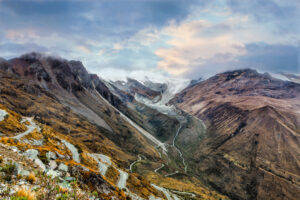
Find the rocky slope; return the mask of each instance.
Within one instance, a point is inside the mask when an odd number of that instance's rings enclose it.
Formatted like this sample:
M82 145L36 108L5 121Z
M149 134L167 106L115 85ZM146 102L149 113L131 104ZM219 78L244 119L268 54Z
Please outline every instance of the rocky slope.
M284 72L279 74L283 76L290 81L298 83L300 83L300 74L297 74L285 73Z
M77 142L71 138L56 132L50 127L46 125L38 123L31 118L23 117L16 113L0 105L1 110L7 113L0 122L0 126L3 131L3 135L0 139L0 149L2 166L1 169L2 174L1 178L2 186L0 194L2 198L7 199L11 196L20 196L22 191L31 195L30 199L93 199L97 198L108 199L125 199L129 197L135 199L141 198L159 199L165 195L140 176L127 173L126 170L122 169L109 157L103 154L91 152L85 145ZM17 133L6 134L8 129Z
M182 160L176 161L177 154L168 149L168 145L153 136L157 134L157 130L154 125L142 126L135 122L147 115L141 115L128 105L142 105L133 103L134 98L128 94L123 92L114 86L100 79L97 75L89 74L80 62L44 56L36 53L32 53L7 61L3 59L0 63L0 101L1 107L0 118L3 119L0 128L2 143L6 145L1 155L8 158L12 147L21 156L25 155L27 151L34 152L35 157L26 158L25 164L30 159L41 164L40 169L43 176L51 170L59 174L60 179L66 175L58 168L61 163L68 167L67 174L76 179L83 194L95 191L101 197L120 199L124 198L141 199L151 199L155 198L168 199L226 199L226 197L206 188L204 185L185 175L184 178L170 177L166 178L165 174L172 172ZM167 116L157 113L152 109L147 107L146 111L151 115L155 113L167 122L168 127L172 121ZM153 172L164 163L171 162L174 166L166 167L159 173ZM50 152L55 152L57 159L47 160L45 155ZM49 166L50 161L55 161L58 166L53 169ZM84 169L88 169L90 179L84 179L86 173ZM56 152L66 157L60 159ZM10 183L3 181L6 188ZM135 113L130 119L128 113ZM41 178L39 183L48 179ZM67 195L74 192L72 188ZM56 192L54 196L63 195ZM73 176L73 165L76 169ZM61 184L58 180L54 185ZM100 183L92 185L93 181ZM33 171L31 167L26 171ZM18 180L13 177L14 183ZM13 160L19 165L18 160ZM143 126L150 130L144 130ZM44 185L39 184L41 189ZM128 98L125 102L123 98ZM173 158L171 154L176 154ZM113 91L111 87L115 87Z
M161 93L162 93L167 89L167 85L165 84L154 83L150 81L147 82L143 84L136 80L131 78L127 78L127 81L115 81L111 84L126 93L131 95L134 96L138 95L148 99L154 102L158 102L161 98Z
M186 112L204 121L207 130L200 140L185 142L183 138L178 137L181 148L187 145L195 147L185 150L188 156L189 164L193 169L195 175L212 187L234 199L299 199L300 189L300 92L300 85L296 83L273 78L268 74L260 74L253 70L247 69L222 73L187 88L178 94L171 102Z

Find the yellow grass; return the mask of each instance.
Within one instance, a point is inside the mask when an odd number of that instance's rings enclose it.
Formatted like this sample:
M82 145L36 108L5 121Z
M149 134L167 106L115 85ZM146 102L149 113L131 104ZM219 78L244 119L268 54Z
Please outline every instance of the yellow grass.
M25 188L22 188L18 190L15 195L17 196L15 197L24 197L28 199L26 200L36 200L36 196L35 193L30 190L26 190Z
M34 173L30 173L26 178L26 180L32 184L32 183L36 182L36 177Z

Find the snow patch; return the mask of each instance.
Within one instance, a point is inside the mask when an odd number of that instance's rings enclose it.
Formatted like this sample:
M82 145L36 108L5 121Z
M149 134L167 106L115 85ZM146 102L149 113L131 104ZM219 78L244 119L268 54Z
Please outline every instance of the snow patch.
M173 194L168 190L162 187L160 187L154 184L151 184L154 188L162 192L163 192L167 199L168 200L181 200L174 194Z
M12 138L19 139L20 139L25 136L32 132L33 132L36 128L39 133L41 130L41 128L36 124L35 123L33 120L33 117L24 117L23 119L22 117L21 123L27 122L26 121L30 123L29 125L26 125L27 129L26 131L15 136Z
M168 102L178 93L188 86L189 82L188 80L183 80L169 79L165 84L167 85L167 89L163 92L161 93L161 97L160 101L156 102L137 94L135 94L135 99L139 102L144 104L162 113L167 115L176 116L177 114L177 110L174 105L168 105Z
M274 78L279 79L285 81L292 81L290 79L285 76L281 74L271 73L269 72L270 75Z
M3 121L5 118L7 114L8 116L8 113L4 110L0 109L0 121Z
M128 173L125 172L119 169L118 170L120 174L120 177L118 181L117 186L121 189L126 188L126 184L128 177Z
M102 154L94 154L97 158L101 160L101 162L103 162L109 165L110 166L112 164L110 159L111 158L107 156Z
M80 163L80 157L77 149L74 145L70 143L65 140L61 140L64 145L70 150L72 154L72 158L75 162Z
M105 176L106 173L108 168L111 164L110 158L102 154L89 154L89 156L93 158L97 163L98 161L98 166L100 174L103 176Z

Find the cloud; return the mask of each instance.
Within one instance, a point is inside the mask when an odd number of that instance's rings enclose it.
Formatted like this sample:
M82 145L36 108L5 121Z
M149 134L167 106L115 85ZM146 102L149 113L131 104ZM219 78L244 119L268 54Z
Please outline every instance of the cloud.
M299 6L299 2L292 0L281 1L277 0L264 0L266 1L256 0L249 1L241 0L227 0L229 8L234 12L237 13L245 14L249 14L256 18L257 20L262 21L272 20L275 18L282 20L292 17L297 14L297 6Z
M10 29L6 31L5 34L6 39L11 40L17 42L21 42L21 43L25 42L29 42L41 38L35 29Z
M286 45L276 44L254 43L250 43L246 44L244 49L245 53L238 56L230 54L218 54L211 58L198 62L193 63L190 70L185 72L183 76L188 77L194 79L201 77L205 77L206 78L213 75L218 72L221 72L229 70L247 68L251 68L256 69L262 72L283 72L300 73L300 46Z
M300 46L287 45L277 44L257 44L247 44L246 47L247 54L239 57L238 60L242 67L252 67L264 71L268 71L279 72L283 71L292 72L300 72L300 62L299 58L300 52Z
M300 1L292 0L287 0L283 1L277 0L263 0L265 1L257 0L253 0L249 1L243 0L227 0L227 4L230 10L235 14L243 15L243 16L247 15L255 19L259 23L267 24L273 26L273 31L279 35L295 33L299 33L300 29L299 25L300 11L299 13L300 7Z
M299 71L299 46L300 42L299 31L293 27L291 31L287 31L278 37L278 31L287 24L288 16L296 15L296 13L286 13L290 7L270 3L266 3L255 1L243 4L238 1L222 1L229 4L211 4L204 9L200 8L195 9L188 18L179 23L172 23L163 29L160 34L169 36L170 38L167 42L168 46L156 49L155 54L160 58L157 67L177 76L183 76L193 78L197 78L201 76L208 76L225 70L250 67L265 71ZM264 15L270 15L264 22L258 18ZM252 6L258 4L257 10L262 13L259 15ZM197 13L202 13L202 17L198 17ZM248 9L243 15L243 9ZM238 12L238 6L242 6L240 10ZM288 21L295 21L293 18ZM266 13L268 10L271 14ZM274 13L271 12L274 8Z
M224 24L219 24L215 25L207 21L203 20L199 20L180 24L181 25L172 24L164 29L163 33L171 36L172 39L168 41L169 47L156 50L155 54L162 59L158 64L158 67L163 69L174 75L180 75L192 69L194 63L200 64L206 60L211 58L218 54L222 54L241 55L244 53L244 45L233 37L228 31L230 28ZM225 29L225 31L213 31L215 29ZM214 34L210 34L211 30Z
M123 47L120 43L116 43L115 45L114 43L113 49L115 50L119 50L123 49Z
M129 37L144 28L150 26L161 27L168 23L169 20L175 20L179 22L188 15L191 6L198 3L194 0L165 0L161 1L153 0L142 0L138 1L134 0L118 1L71 1L67 0L59 1L39 1L33 0L19 1L13 0L0 1L0 17L4 19L9 19L9 23L2 22L6 28L12 28L16 26L20 28L38 27L51 32L58 32L66 34L79 34L100 39L101 36L118 39Z
M255 0L251 1L243 0L216 0L210 1L198 0L154 0L94 1L90 0L84 1L50 1L28 0L24 1L8 0L1 0L0 5L0 19L5 19L0 21L0 57L7 57L17 56L28 51L38 51L58 55L70 59L81 60L91 72L98 72L104 69L111 69L155 71L163 71L173 75L190 77L211 75L224 70L245 67L252 67L264 70L279 71L299 71L299 59L300 29L299 23L300 13L300 1L292 0Z
M83 45L80 45L76 47L81 51L81 52L89 54L93 52L87 47Z
M3 43L5 44L0 44L0 49L1 55L0 57L13 58L17 54L21 55L22 54L34 51L39 52L48 52L48 48L34 43L25 43L21 44L9 43Z

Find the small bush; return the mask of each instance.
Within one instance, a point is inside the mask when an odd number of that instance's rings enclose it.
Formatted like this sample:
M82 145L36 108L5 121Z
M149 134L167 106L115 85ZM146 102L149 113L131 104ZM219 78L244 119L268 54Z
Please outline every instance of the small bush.
M6 164L2 167L1 171L7 173L12 174L16 168L16 165L14 163L10 162Z
M35 193L30 190L26 190L25 188L23 188L19 189L16 193L15 196L10 199L13 200L11 199L15 200L36 200L36 196Z
M24 177L20 174L17 174L16 178L19 180L23 178Z
M33 183L36 181L36 177L34 173L30 173L26 178L26 180L32 184Z
M5 173L4 180L9 181L11 181L12 176L14 172L16 169L16 165L14 163L10 162L6 164L1 168L1 171Z

